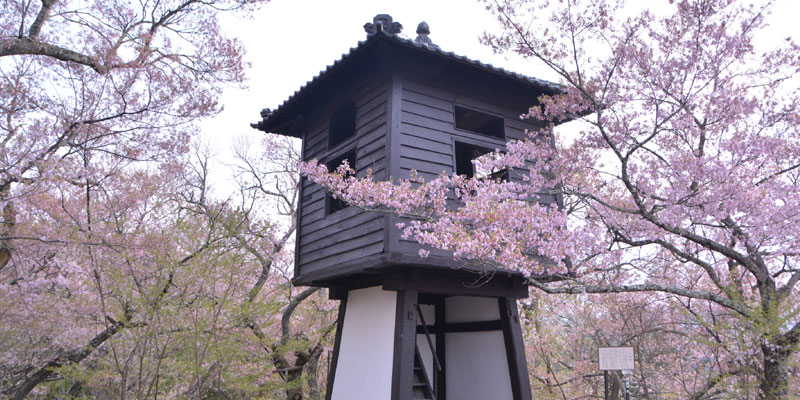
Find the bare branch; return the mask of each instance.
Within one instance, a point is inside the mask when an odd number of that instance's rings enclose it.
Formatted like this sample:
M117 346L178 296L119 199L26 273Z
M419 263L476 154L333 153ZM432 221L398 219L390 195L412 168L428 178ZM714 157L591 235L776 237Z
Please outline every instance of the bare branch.
M549 294L574 294L597 293L622 293L645 292L661 292L673 294L680 296L711 301L736 312L746 317L752 317L751 312L742 305L710 292L697 291L684 288L661 284L607 285L609 286L584 285L561 287L552 287L542 283L534 279L529 279L527 283Z
M97 58L88 56L59 46L39 41L37 38L20 38L0 40L0 57L19 55L31 55L48 56L66 62L72 62L90 67L98 73L103 74L107 72L106 68Z
M281 320L282 339L288 339L290 332L290 320L295 309L306 299L320 289L319 287L309 287L291 299L289 303L284 310Z
M20 387L19 386L10 398L14 400L22 400L39 384L48 379L55 374L55 370L64 365L79 363L87 357L109 339L122 330L125 326L123 322L107 317L110 323L110 325L91 340L85 347L74 349L61 355L47 363L25 380Z
M692 400L700 400L706 397L709 391L713 389L717 385L721 382L728 378L739 374L744 371L744 367L739 367L711 377L707 380L703 387L698 390L694 393L687 399Z
M55 3L55 0L42 0L42 7L39 12L36 18L32 24L29 29L28 36L29 37L34 40L38 39L39 34L44 23L47 19L49 17L50 11Z

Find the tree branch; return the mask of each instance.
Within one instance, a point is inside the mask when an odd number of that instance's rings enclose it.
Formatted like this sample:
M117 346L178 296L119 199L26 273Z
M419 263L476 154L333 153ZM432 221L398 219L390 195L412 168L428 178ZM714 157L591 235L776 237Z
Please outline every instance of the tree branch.
M668 293L690 298L708 300L730 309L746 317L752 317L749 310L741 305L713 293L692 290L661 284L641 284L629 285L607 286L583 285L568 287L551 287L534 279L529 279L527 283L549 294L574 294L597 293L620 293L647 292L651 291Z
M91 340L88 345L82 348L74 349L57 357L46 364L26 379L23 383L14 393L11 398L13 400L22 400L40 383L46 380L56 373L54 371L64 365L79 363L87 357L109 339L119 332L125 327L124 323L108 317L107 318L111 324L105 329Z
M800 279L800 271L795 271L785 285L778 289L777 293L778 301L780 302L784 300L791 292L794 288Z
M290 328L289 324L291 317L293 313L300 303L320 289L319 287L311 287L306 289L295 297L291 299L289 303L284 310L281 321L282 339L288 339Z
M55 3L55 0L42 0L42 7L39 12L36 18L29 28L28 37L32 39L37 40L42 27L44 23L49 17L50 11Z
M706 396L706 394L718 384L729 377L734 376L744 371L744 367L740 367L735 369L716 375L708 379L708 380L702 388L698 390L689 397L689 400L700 400Z
M18 55L33 55L48 56L66 62L72 62L90 67L98 73L103 74L107 72L107 68L96 58L83 54L58 46L40 41L35 38L24 37L26 38L5 39L0 41L0 57Z

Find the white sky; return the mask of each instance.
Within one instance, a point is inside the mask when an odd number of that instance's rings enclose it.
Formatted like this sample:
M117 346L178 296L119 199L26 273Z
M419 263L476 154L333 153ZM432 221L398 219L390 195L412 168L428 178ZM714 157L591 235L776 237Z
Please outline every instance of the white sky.
M215 118L203 123L203 137L225 158L233 139L244 136L258 138L261 133L249 127L249 123L260 121L259 111L266 107L274 109L304 84L366 37L362 26L377 14L387 13L404 26L403 35L414 39L417 24L424 20L430 25L431 39L443 49L519 73L544 79L555 80L554 76L544 69L512 55L497 55L477 40L484 30L495 30L498 24L478 0L273 0L261 8L251 19L227 17L222 22L228 35L239 38L244 44L247 51L246 59L250 64L248 90L228 89L220 100L226 109ZM798 40L800 31L796 20L800 15L800 0L777 0L770 19L771 27L765 43L791 36ZM640 7L644 3L640 0L630 2Z

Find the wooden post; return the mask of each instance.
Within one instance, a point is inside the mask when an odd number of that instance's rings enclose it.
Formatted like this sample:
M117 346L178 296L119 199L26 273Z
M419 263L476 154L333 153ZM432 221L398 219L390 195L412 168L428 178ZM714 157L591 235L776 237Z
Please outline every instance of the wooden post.
M524 344L522 338L521 327L519 323L519 316L516 303L516 299L509 297L499 297L498 301L501 319L501 322L505 345L512 391L514 400L531 400L531 391L526 359L524 349Z
M439 359L442 364L442 369L436 372L436 398L439 400L446 400L446 359L445 328L446 314L445 307L446 305L444 297L439 297L435 302L435 322L434 322L436 333L436 352Z
M337 319L336 331L334 345L333 356L329 364L328 376L326 386L326 400L330 400L333 392L333 385L335 378L336 368L338 361L344 322L345 312L346 314L347 292L345 293L340 301Z
M412 398L413 390L413 381L417 318L416 307L418 299L418 292L414 290L399 290L397 294L395 332L391 400L406 400Z

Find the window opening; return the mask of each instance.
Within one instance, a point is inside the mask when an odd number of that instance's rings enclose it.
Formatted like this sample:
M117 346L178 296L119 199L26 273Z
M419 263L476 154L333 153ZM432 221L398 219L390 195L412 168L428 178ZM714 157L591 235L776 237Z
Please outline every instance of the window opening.
M455 142L456 173L460 175L464 175L469 178L486 179L498 179L504 181L509 181L508 169L492 169L478 168L472 161L490 157L493 155L493 150L485 147L459 142Z
M328 148L332 148L342 143L349 138L355 136L356 126L356 105L352 102L347 102L339 107L334 114L331 120L329 128L329 135Z
M326 166L329 172L333 172L341 165L344 160L346 160L351 169L356 170L356 149L354 148L339 156L327 162ZM326 215L329 215L350 206L343 200L335 198L329 193L326 196Z
M455 105L455 128L461 129L498 138L505 139L504 130L504 122L503 118Z

